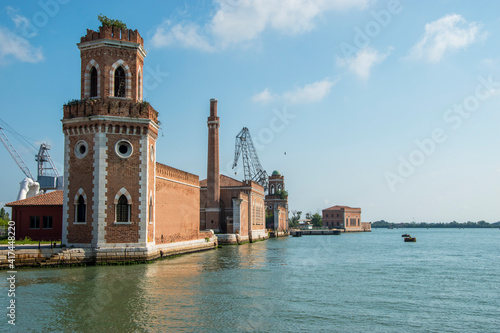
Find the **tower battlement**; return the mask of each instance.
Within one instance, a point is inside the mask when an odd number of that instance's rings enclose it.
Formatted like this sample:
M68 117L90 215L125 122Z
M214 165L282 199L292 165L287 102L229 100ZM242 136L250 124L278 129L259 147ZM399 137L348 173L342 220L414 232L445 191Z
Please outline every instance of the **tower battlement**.
M64 119L95 116L99 115L104 116L115 116L135 118L145 119L149 119L157 123L158 121L158 112L148 103L125 100L101 99L90 100L84 100L64 105L63 109L64 115Z
M127 41L137 43L144 47L144 39L142 38L137 30L127 29L123 29L112 26L103 25L99 27L99 31L95 31L87 28L87 34L81 38L81 43L85 42L97 40L102 39L106 39L122 41Z

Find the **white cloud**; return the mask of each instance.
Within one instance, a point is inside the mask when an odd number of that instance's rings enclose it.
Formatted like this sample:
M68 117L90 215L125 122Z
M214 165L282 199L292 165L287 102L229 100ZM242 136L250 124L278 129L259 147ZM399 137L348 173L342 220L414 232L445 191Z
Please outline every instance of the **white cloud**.
M332 81L326 78L326 79L308 84L302 87L298 87L293 90L286 92L281 95L271 93L267 88L263 91L253 96L253 103L261 103L265 104L273 100L281 99L285 102L293 104L304 103L318 102L328 95L332 87L340 80L338 79Z
M254 103L261 103L265 104L273 100L276 96L270 93L268 89L266 88L265 90L253 96L252 99Z
M433 63L439 62L447 52L464 49L478 40L486 38L486 34L481 31L482 27L479 23L475 22L468 23L461 15L456 14L452 14L443 17L433 22L426 24L424 37L416 44L412 48L408 58L418 60L423 59Z
M337 65L342 67L346 67L360 78L364 80L368 80L372 68L375 64L383 62L393 49L390 47L386 54L381 54L376 50L369 47L365 47L357 52L353 57L347 58L337 58Z
M214 50L204 36L200 35L200 29L197 25L189 23L185 25L179 24L172 26L170 21L166 20L159 26L158 26L152 39L153 46L158 47L163 47L178 44L183 47L188 48L193 48L211 52Z
M230 45L251 42L260 36L267 28L291 35L304 33L314 28L314 20L324 12L332 10L343 10L353 8L365 8L370 0L292 0L288 1L278 0L217 0L218 9L209 21L203 28L193 23L172 25L168 22L163 22L157 29L153 38L153 45L158 47L172 45L178 43L182 46L195 48L207 51L212 51L216 48L224 48ZM186 31L191 32L186 35Z
M29 20L25 17L21 15L17 14L17 10L12 7L8 6L6 7L7 13L11 19L15 24L17 29L26 29L31 26L31 24ZM34 37L35 34L36 36L36 32L32 31L30 31Z
M0 60L10 56L15 58L18 60L25 62L35 63L43 60L43 55L40 47L37 48L32 46L28 40L20 36L6 28L0 26Z
M323 79L325 80L315 82L295 89L294 91L286 92L283 96L286 100L293 103L316 102L322 100L329 93L331 89L339 80L331 81L328 79Z
M9 58L14 58L20 61L34 63L44 60L41 47L36 47L32 46L28 39L23 37L17 33L5 27L0 26L0 60L4 60L8 63ZM17 31L22 31L26 33L30 32L30 36L35 36L36 32L29 29L30 23L26 17L17 14L17 10L7 5L6 9L9 16L14 23Z

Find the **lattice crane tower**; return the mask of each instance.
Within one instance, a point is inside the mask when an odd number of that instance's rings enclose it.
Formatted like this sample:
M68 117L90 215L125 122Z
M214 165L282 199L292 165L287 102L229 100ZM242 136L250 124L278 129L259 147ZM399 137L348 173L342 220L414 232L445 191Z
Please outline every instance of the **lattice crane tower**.
M267 191L268 185L268 176L266 172L263 168L260 162L249 131L245 126L239 133L236 137L235 146L235 156L233 166L233 170L237 165L238 160L241 154L242 158L244 171L244 177L245 181L254 181L263 186Z

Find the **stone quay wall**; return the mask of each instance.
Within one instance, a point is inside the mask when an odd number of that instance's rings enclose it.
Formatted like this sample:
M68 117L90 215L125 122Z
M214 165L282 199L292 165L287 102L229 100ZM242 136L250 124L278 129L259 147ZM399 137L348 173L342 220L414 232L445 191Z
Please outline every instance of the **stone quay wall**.
M163 244L147 248L140 247L136 248L106 248L102 249L82 248L51 248L46 245L38 249L37 245L31 248L25 246L21 249L14 249L15 256L14 261L15 267L39 267L69 265L91 265L103 263L137 262L154 260L163 257L207 250L214 249L218 246L218 241L216 236L211 236L204 239L167 244ZM9 252L13 252L3 248L0 252L0 269L9 269Z

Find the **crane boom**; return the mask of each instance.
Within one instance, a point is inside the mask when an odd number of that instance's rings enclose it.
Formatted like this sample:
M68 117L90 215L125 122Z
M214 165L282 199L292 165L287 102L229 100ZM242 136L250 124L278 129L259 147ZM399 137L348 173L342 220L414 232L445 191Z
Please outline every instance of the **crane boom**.
M0 127L0 139L7 150L21 170L26 176L27 177L33 180L34 180L34 178L26 165L16 150L13 146L4 132L2 127Z
M235 146L235 156L233 166L233 170L237 165L240 155L242 156L244 172L244 177L246 181L254 181L258 183L263 186L267 191L268 180L268 176L266 172L263 168L260 162L249 131L245 126L239 133L236 137Z

